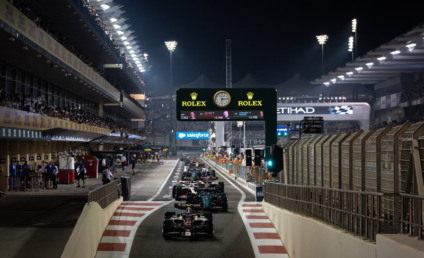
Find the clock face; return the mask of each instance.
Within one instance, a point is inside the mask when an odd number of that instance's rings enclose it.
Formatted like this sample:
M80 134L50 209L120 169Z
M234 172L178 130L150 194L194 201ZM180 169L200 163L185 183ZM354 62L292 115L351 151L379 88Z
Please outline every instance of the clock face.
M221 107L225 107L229 105L231 101L231 97L229 93L225 91L219 91L215 93L214 97L214 101L217 106Z

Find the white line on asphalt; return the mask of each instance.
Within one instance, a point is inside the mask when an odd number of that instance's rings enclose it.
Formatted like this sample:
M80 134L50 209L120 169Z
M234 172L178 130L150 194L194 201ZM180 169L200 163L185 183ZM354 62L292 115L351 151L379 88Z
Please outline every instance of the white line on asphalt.
M241 193L242 193L242 199L239 201L238 206L238 212L241 218L242 219L251 242L252 248L256 257L261 257L260 254L258 247L254 245L255 238L252 231L247 229L251 228L250 227L250 226L242 210L246 207L242 207L242 203L244 202L246 196L244 192L238 187L235 184L228 180L229 175L228 177L225 173L221 172L218 168L220 167L215 167L216 169L215 171L219 173L220 175L224 176L224 179L228 182ZM208 163L210 166L210 162L205 162ZM250 190L249 193L251 193Z
M175 168L179 163L179 161L178 159L175 165L172 169L167 177L163 182L161 186L153 197L152 197L147 201L151 201L159 195L159 194L165 186L167 182L172 174L172 173Z

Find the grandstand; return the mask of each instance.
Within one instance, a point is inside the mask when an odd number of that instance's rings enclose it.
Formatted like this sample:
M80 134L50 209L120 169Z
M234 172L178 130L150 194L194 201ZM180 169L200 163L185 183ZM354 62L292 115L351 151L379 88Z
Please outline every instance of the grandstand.
M16 0L12 1L0 0L0 45L3 50L0 55L0 145L10 147L0 149L1 176L7 175L10 160L27 161L32 169L41 163L41 159L56 161L59 153L78 148L80 155L88 155L92 151L109 151L139 143L143 136L145 114L144 105L144 83L139 74L148 68L147 55L140 49L130 31L124 31L128 27L122 14L121 6L115 5L111 0L105 5L92 1L75 0L63 1L46 0L36 1ZM102 136L102 141L90 144L81 145L82 142L89 142Z

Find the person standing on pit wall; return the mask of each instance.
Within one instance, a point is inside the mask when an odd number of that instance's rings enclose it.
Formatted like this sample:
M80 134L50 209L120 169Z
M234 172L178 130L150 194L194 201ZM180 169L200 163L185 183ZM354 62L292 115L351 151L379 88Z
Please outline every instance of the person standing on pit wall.
M10 186L9 191L11 191L15 188L16 184L16 177L17 167L13 160L11 160L11 163L9 167L9 172L10 180L9 182Z
M127 160L125 156L126 155L122 155L121 157L121 161L122 171L124 172L125 171L125 167L127 164Z
M81 160L79 161L78 170L78 176L77 180L78 178L77 188L81 187L80 182L80 180L81 178L83 183L82 188L85 188L85 178L86 170L84 165L83 160Z

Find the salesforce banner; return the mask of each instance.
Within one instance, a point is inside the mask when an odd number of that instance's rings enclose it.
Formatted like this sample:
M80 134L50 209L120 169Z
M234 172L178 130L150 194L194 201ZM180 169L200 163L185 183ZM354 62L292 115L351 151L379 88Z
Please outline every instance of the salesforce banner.
M177 139L182 140L208 140L209 138L209 132L176 132L176 135Z

